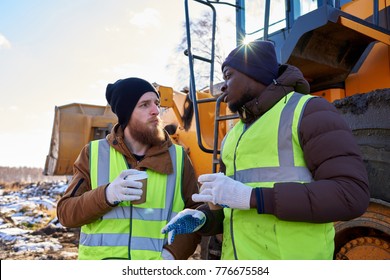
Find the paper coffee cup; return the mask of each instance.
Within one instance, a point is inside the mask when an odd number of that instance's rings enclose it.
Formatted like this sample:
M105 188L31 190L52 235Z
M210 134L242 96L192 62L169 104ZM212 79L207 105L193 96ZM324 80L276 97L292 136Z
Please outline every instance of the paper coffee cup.
M128 178L136 181L140 181L142 184L142 188L143 192L140 199L130 202L133 204L140 204L145 203L146 199L147 187L147 172L145 171L139 171L139 173L131 175L128 176Z

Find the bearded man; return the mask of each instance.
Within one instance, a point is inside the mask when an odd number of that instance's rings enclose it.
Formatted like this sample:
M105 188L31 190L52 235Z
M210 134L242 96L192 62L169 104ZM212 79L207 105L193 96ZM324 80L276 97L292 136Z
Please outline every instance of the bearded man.
M139 78L132 77L109 84L106 89L106 98L119 121L105 139L92 141L83 148L74 164L72 179L67 190L57 204L57 216L62 225L68 227L81 227L78 259L130 259L134 260L187 259L193 254L201 238L196 233L179 236L172 244L168 244L166 235L159 230L179 212L186 208L195 208L200 205L192 200L192 194L199 192L197 182L191 161L181 146L173 144L162 126L162 122L159 116L160 110L160 98L156 89L148 82ZM147 189L142 189L142 183L135 180L133 175L137 175L141 171L147 172ZM146 200L140 203L141 196L146 192Z

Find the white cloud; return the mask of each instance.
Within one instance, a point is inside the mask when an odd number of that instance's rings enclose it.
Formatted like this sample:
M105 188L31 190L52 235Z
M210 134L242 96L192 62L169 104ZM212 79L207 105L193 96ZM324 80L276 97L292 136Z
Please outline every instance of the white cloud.
M130 19L130 23L140 28L159 27L160 25L160 15L159 11L150 8L146 8L143 12L139 13L133 14Z
M8 106L4 106L0 107L0 111L1 113L5 113L14 112L19 110L19 106L15 105L6 105Z
M122 30L118 27L116 26L106 26L105 29L106 32L113 32L118 33Z
M11 48L11 44L4 35L0 34L0 50L3 49L9 49Z

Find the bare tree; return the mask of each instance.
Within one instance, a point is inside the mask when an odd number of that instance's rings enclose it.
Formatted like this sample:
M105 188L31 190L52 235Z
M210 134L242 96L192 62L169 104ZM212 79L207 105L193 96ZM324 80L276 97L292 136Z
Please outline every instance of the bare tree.
M195 55L210 59L211 58L212 36L212 16L211 12L203 12L199 18L197 18L190 22L192 54ZM174 53L174 58L171 59L172 63L168 67L176 73L179 85L183 88L188 87L189 81L189 66L188 57L184 55L184 54L187 49L187 37L185 23L183 23L183 36ZM196 59L194 62L194 72L197 90L209 87L210 73L210 64ZM221 37L219 37L219 26L217 22L216 31L215 47L214 68L214 83L222 82L222 74L220 70L222 64L225 57L223 50Z

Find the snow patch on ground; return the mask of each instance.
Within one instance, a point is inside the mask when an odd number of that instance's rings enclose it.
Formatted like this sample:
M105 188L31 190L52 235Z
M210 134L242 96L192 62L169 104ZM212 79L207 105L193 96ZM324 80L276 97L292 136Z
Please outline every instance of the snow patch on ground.
M0 185L0 247L1 245L0 259L77 259L77 241L78 237L76 231L69 231L60 224L55 216L55 211L58 200L68 186L65 182L56 182L52 183L37 184L33 183L16 189L12 188L8 189ZM66 251L60 240L69 242Z

